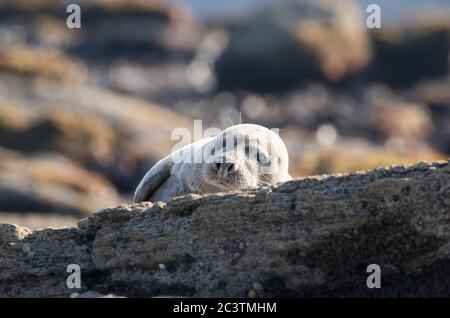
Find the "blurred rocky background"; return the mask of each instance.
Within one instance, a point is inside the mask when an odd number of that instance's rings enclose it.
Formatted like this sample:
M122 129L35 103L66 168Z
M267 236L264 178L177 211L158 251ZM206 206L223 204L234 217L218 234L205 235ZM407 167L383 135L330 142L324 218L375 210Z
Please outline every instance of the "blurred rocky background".
M0 5L0 222L11 222L32 228L70 226L80 218L99 209L131 201L131 194L142 176L155 162L170 151L177 141L171 139L171 131L178 126L193 129L193 119L202 119L204 130L210 126L222 128L241 122L262 124L270 128L279 128L291 156L291 174L296 177L367 169L386 165L448 158L450 151L450 7L449 1L419 1L249 0L245 1L193 0L188 1L112 0L1 0ZM382 29L367 29L366 5L377 2L381 8ZM68 29L66 7L70 2L81 5L81 29Z

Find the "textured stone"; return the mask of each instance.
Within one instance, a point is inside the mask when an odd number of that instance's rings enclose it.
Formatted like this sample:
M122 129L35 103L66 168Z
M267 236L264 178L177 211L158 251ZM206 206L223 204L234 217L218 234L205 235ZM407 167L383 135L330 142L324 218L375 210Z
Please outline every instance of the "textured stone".
M409 296L450 297L450 170L448 161L436 163L382 168L371 171L329 176L322 176L293 181L271 188L257 189L243 192L178 198L168 204L150 203L118 207L98 212L80 222L77 228L33 231L9 224L0 224L0 297L32 296L67 296L89 292L134 297L180 296L213 297L244 297ZM81 290L66 288L67 264L78 264L81 268ZM368 264L378 264L381 268L381 289L367 289Z

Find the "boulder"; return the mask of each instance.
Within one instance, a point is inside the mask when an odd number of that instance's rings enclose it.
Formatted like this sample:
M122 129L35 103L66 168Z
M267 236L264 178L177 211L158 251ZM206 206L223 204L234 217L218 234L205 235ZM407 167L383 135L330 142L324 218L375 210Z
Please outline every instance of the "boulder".
M44 154L26 157L14 152L0 149L0 212L27 212L56 213L63 215L71 215L77 217L81 217L91 213L94 207L98 209L117 204L119 200L116 190L107 180L97 173L87 171L73 162L59 155L51 154ZM0 213L0 222L3 218L2 213Z
M228 45L215 64L218 80L219 89L249 89L261 91L285 89L291 88L300 82L315 80L323 80L327 82L336 82L363 69L369 61L371 56L371 50L368 35L357 5L351 1L311 1L284 1L268 8L262 10L246 21L230 28Z
M113 183L120 192L131 193L142 176L152 164L168 153L176 142L171 139L171 132L178 127L192 127L191 122L185 117L167 109L163 106L121 94L83 84L71 85L62 85L54 81L42 80L35 82L16 74L0 74L0 146L30 155L46 152L58 153L87 169L101 174Z
M54 230L50 229L35 231L9 224L0 224L0 297L66 297L89 293L93 295L108 294L133 297L175 296L214 297L403 297L413 296L450 297L450 162L436 162L405 166L394 166L356 173L313 177L243 192L205 195L190 195L173 199L168 204L147 202L135 205L123 205L95 213L79 222L78 227ZM369 264L378 264L381 270L381 289L369 289L366 284ZM68 289L66 282L70 274L66 271L69 264L79 264L81 272L81 288Z
M370 33L373 44L374 57L368 70L367 74L371 81L382 81L393 87L407 87L425 79L442 78L448 76L450 69L449 52L450 54L450 14L443 12L425 11L418 17L412 18L401 24L394 26L389 26Z

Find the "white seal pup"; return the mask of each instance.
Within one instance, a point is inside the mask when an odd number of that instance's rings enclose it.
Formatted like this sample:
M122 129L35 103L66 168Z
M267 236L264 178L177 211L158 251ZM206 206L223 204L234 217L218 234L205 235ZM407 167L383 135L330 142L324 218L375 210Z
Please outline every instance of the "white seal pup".
M202 194L246 189L266 185L272 185L292 179L288 172L289 161L287 149L281 138L274 132L260 125L248 124L241 124L227 128L215 137L202 139L179 149L155 164L146 174L140 182L135 192L134 199L136 203L144 201L160 201L167 202L173 197L193 193Z

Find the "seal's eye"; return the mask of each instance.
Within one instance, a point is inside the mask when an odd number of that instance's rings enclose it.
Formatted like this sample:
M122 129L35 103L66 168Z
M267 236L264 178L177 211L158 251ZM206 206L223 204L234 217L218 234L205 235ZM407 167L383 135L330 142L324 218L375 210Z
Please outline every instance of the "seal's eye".
M269 160L262 154L258 151L257 154L257 160L258 164L265 165L270 165L271 163L271 161Z
M213 147L211 151L211 156L214 156L215 154L215 147Z
M262 164L264 160L263 155L260 154L260 152L257 152L257 159L258 163Z

